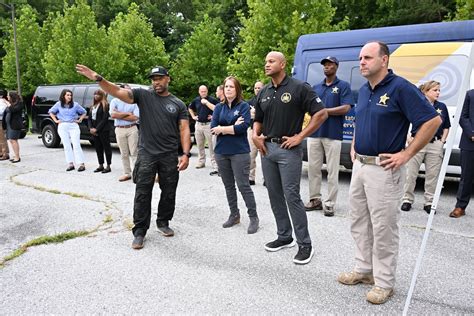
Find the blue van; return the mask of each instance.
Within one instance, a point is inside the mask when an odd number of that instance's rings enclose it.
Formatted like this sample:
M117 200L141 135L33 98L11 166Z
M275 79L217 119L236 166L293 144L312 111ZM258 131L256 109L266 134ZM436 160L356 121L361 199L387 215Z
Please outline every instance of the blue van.
M439 100L447 105L452 119L455 113L460 94L464 97L465 91L461 91L460 87L467 80L469 89L474 88L474 76L470 59L474 57L472 53L474 36L474 20L467 21L449 22L399 26L325 33L303 35L298 40L292 72L293 77L307 82L313 86L324 79L324 73L320 61L327 56L335 56L339 61L337 77L350 83L354 99L357 100L359 89L367 80L360 75L358 58L360 50L367 41L376 40L385 42L389 47L391 54L389 66L396 73L418 86L422 83L431 80L435 80L441 82L441 94ZM344 137L341 153L341 165L347 168L352 168L352 163L350 157L350 145L352 138L354 114L353 110L346 115L344 126ZM460 153L458 147L461 131L459 127L455 140L447 172L456 175L460 175ZM465 76L467 69L469 76Z

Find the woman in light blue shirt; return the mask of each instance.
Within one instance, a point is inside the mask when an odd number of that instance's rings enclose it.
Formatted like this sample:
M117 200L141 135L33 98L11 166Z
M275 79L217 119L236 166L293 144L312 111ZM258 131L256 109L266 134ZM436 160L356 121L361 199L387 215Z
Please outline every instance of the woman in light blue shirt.
M61 92L60 99L49 111L50 116L58 126L58 133L62 141L64 149L66 160L68 164L66 171L70 171L75 169L74 162L79 165L78 171L80 172L85 170L84 157L80 143L80 130L79 125L86 116L86 110L79 104L73 101L73 95L72 91L68 89L65 89Z

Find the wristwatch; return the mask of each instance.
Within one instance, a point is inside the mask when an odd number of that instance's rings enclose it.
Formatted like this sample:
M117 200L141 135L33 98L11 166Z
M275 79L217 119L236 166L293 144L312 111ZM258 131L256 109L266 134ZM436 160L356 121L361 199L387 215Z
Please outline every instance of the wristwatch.
M188 157L189 159L191 157L191 153L187 152L183 152L182 156L183 155L184 155Z
M95 81L98 82L102 81L103 79L103 77L102 76L97 74L95 77Z

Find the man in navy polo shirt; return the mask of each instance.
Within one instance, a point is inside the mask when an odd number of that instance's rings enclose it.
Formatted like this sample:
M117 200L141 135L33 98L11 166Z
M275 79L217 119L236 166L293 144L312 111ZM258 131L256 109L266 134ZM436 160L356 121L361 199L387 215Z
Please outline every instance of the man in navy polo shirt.
M215 105L219 103L218 100L208 95L208 88L204 85L199 86L199 96L194 99L189 106L189 112L192 118L196 121L195 130L195 137L198 149L198 162L195 167L199 169L205 167L206 158L205 149L206 140L207 141L212 168L210 175L217 175L218 173L214 155L214 144L212 134L210 130L210 123Z
M431 140L441 123L441 118L423 95L415 86L388 69L389 53L387 45L381 42L369 42L362 48L359 57L361 74L369 81L360 88L355 114L356 124L351 153L354 164L349 194L350 202L351 232L356 244L355 265L353 271L339 274L338 282L349 285L363 283L376 285L367 293L367 300L375 305L385 303L393 293L399 244L398 221L400 214L399 207L401 200L405 178L405 164L422 148ZM405 149L406 137L410 123L417 132L412 142Z
M298 252L292 261L297 264L305 264L311 261L314 251L311 244L306 213L300 195L300 185L303 151L301 144L302 140L314 132L327 118L327 112L321 100L308 84L287 76L285 72L286 60L282 52L270 52L266 57L265 74L271 78L271 82L262 88L255 104L255 116L253 128L253 140L262 157L262 168L271 205L276 221L278 238L266 244L265 249L272 252L296 245L292 236L292 223L299 248ZM302 125L305 113L309 113L312 117L309 123L302 131Z
M338 189L338 179L341 147L343 136L343 131L344 115L348 112L354 104L349 83L338 79L336 75L339 63L336 57L328 56L321 61L326 79L312 87L322 100L327 110L329 116L322 126L308 138L308 162L309 196L310 200L305 206L306 211L319 210L323 209L321 198L322 167L325 156L328 175L328 195L324 203L325 208L324 213L325 216L333 216Z

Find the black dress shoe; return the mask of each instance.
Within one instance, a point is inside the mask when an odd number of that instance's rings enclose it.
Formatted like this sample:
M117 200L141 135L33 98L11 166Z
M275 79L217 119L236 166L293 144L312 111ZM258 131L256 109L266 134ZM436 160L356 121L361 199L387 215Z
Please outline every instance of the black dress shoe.
M2 160L9 160L10 159L9 155L4 155L6 156L1 156L0 158L0 162Z
M85 167L86 166L82 165L80 167L79 165L78 172L80 172L85 171Z
M71 171L75 169L75 167L73 166L68 166L66 170L67 171Z
M17 163L21 161L20 157L19 159L15 160L9 160L13 163Z
M253 180L249 180L249 184L251 185L255 185L255 181Z
M108 166L102 170L102 173L107 173L111 172L111 170L110 166Z
M432 205L425 205L423 208L426 213L429 214L431 213L431 209ZM435 209L435 213L436 215L436 211Z
M95 173L101 172L105 169L104 168L103 166L100 166L93 171Z
M407 212L408 210L409 212L412 206L412 204L407 202L404 202L401 207L401 210Z

